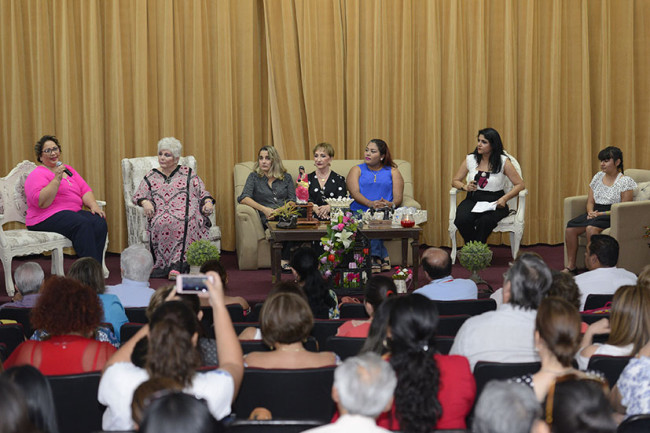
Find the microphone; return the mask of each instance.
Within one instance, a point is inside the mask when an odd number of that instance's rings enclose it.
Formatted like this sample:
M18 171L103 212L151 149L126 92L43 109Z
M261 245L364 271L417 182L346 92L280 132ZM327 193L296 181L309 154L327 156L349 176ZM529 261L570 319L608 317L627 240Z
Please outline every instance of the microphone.
M74 176L73 175L71 171L69 169L65 168L64 173L68 175L70 177ZM56 163L56 167L58 167L62 165L63 163L61 161L57 161Z

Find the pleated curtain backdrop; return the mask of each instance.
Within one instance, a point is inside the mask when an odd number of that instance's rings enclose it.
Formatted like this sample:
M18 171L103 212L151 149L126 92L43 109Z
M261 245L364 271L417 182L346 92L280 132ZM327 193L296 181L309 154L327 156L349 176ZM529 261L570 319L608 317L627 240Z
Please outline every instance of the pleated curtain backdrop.
M450 182L465 154L474 149L477 130L490 125L500 131L507 150L519 159L529 193L524 244L559 243L563 241L562 200L567 196L586 193L589 180L598 168L596 152L609 144L622 147L626 167L650 168L650 24L649 0L59 0L1 0L0 5L0 137L4 151L0 166L3 176L22 159L34 160L33 145L42 134L56 134L61 140L64 161L77 169L94 189L96 197L106 200L110 237L110 251L119 252L127 245L120 163L121 158L154 155L159 138L173 135L184 143L183 153L197 157L200 175L217 200L217 220L223 231L223 249L234 250L234 200L232 168L236 162L254 159L261 145L274 144L285 159L308 159L316 142L332 142L338 158L359 158L369 138L385 138L395 158L412 161L416 198L430 214L421 241L434 245L450 245L447 233Z

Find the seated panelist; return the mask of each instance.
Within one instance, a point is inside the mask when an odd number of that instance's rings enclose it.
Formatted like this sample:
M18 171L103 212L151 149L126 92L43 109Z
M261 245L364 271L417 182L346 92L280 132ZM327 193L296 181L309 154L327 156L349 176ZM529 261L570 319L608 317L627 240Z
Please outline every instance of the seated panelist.
M345 197L347 192L346 182L344 177L331 170L331 161L333 160L335 153L333 146L328 143L324 142L316 145L313 150L315 171L308 175L309 191L309 201L314 203L314 212L319 219L329 219L330 207L325 200L331 198L336 198Z

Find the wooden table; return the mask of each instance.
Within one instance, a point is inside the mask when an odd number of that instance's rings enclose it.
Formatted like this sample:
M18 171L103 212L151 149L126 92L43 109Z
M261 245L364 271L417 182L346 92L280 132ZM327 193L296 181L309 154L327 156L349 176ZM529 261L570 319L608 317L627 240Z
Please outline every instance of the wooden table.
M325 223L318 226L300 226L294 229L277 229L277 222L269 222L268 226L270 233L271 262L272 282L280 281L281 273L281 257L282 243L289 241L301 242L312 241L317 241L326 235L326 230L327 226ZM418 272L420 259L419 252L419 237L422 229L416 225L411 228L404 228L400 226L370 226L364 225L358 229L369 239L402 239L402 266L407 267L408 249L408 240L412 239L411 243L413 263L413 288L418 289Z

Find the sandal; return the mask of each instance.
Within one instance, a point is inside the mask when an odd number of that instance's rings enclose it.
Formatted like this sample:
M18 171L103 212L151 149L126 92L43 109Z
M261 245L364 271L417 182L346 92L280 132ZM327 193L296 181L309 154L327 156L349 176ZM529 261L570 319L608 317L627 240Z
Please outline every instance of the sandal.
M372 265L371 266L371 270L372 274L379 273L382 271L382 267L380 261L377 259L373 259Z
M572 269L567 267L565 267L561 272L570 274L574 276L577 275L577 267Z
M381 260L381 271L383 272L390 271L391 269L390 259L387 257Z
M177 276L180 275L180 272L176 270L171 270L168 275L168 279L174 281L175 281Z

